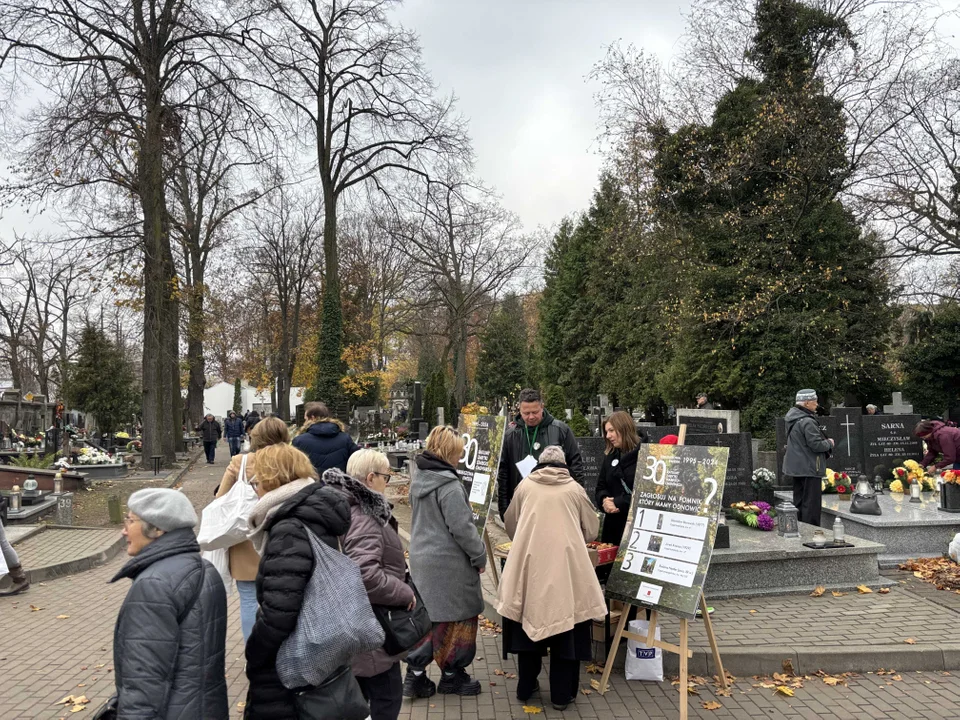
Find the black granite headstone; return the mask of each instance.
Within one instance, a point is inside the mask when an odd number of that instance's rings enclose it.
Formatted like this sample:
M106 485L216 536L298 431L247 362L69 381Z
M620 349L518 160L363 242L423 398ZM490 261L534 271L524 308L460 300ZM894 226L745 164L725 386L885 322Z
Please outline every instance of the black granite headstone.
M863 451L863 437L862 410L858 408L833 408L830 415L837 420L834 451L830 466L834 471L860 474L864 472Z
M728 433L728 421L724 418L714 418L690 416L683 416L682 420L687 426L687 434L705 434Z
M883 466L884 470L881 474L885 475L904 461L908 459L920 460L923 454L922 442L911 434L922 417L918 415L869 415L863 417L863 441L865 466L872 477L875 466Z
M647 437L649 442L655 444L659 443L662 438L668 435L679 435L679 426L656 426L654 427L645 427L641 429Z
M584 485L589 499L593 502L597 486L600 471L604 456L605 439L597 437L577 437L583 462L584 480Z
M749 433L729 434L687 434L686 445L728 447L729 451L722 502L724 507L736 502L753 500L754 494L751 484L753 469L752 438Z

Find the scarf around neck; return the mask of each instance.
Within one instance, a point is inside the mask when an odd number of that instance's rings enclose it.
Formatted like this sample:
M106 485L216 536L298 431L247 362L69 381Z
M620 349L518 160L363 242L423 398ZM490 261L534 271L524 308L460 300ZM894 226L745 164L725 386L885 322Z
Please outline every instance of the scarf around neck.
M262 555L269 535L265 528L268 522L276 513L283 504L294 496L302 489L315 482L312 478L292 481L265 494L255 505L248 518L250 529L247 536L252 542L257 553Z

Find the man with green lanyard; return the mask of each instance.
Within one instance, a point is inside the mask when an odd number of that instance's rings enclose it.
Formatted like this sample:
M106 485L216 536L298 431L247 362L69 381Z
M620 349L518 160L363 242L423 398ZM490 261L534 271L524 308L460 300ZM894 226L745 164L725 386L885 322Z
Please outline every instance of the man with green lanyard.
M562 447L568 469L575 480L583 486L583 466L580 448L569 426L553 417L544 407L539 390L525 389L520 392L519 415L506 431L498 474L498 497L499 513L502 519L512 499L516 487L536 466L541 453L547 446L556 445Z

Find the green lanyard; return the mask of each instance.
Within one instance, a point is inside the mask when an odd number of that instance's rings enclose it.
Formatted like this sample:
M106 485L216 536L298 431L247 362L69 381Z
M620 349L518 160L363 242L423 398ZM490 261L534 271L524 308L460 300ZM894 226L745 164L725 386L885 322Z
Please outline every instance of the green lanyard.
M534 454L534 442L537 436L539 426L535 427L533 433L533 440L531 440L529 433L529 427L524 423L525 438L526 437L530 451L530 456L536 457Z

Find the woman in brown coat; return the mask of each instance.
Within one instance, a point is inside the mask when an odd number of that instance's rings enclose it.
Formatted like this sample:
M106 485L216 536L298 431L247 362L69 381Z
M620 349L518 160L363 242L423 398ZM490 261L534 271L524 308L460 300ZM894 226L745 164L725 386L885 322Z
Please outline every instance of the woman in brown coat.
M372 449L364 449L351 454L347 464L348 474L336 468L327 469L321 477L324 483L343 494L350 506L351 520L349 529L342 540L344 553L354 561L359 568L371 604L412 609L416 603L415 593L406 580L406 561L391 506L383 494L390 479L389 462L385 455ZM403 684L398 657L389 656L383 648L354 657L352 670L370 707L372 720L396 720L401 709Z
M251 452L234 456L226 469L216 494L217 498L227 493L239 479L248 483L256 476L256 451L271 445L290 442L288 429L283 421L275 417L269 417L257 423L250 434ZM260 558L251 541L246 540L229 548L229 561L231 577L235 580L240 601L240 611L242 632L245 642L249 637L256 619L257 607L255 580L257 576Z
M505 650L518 655L518 699L525 702L539 690L538 676L541 670L543 656L550 652L550 697L554 708L561 710L576 699L579 689L579 663L592 658L591 621L605 616L606 608L602 591L585 544L596 538L599 522L596 512L583 487L573 480L566 466L562 447L550 446L544 450L534 471L519 485L504 519L507 532L513 542L501 579L496 608L503 619L502 636Z

